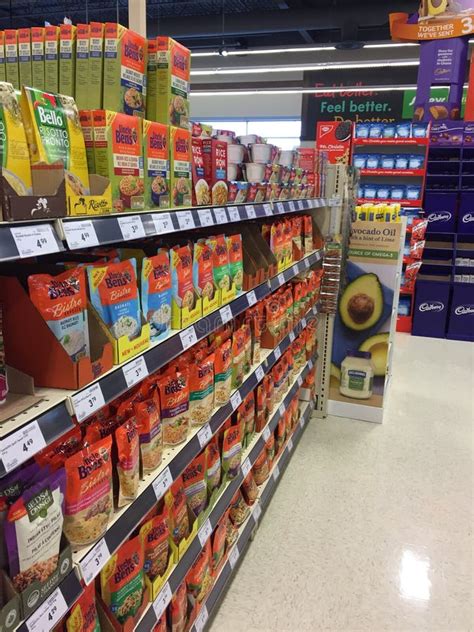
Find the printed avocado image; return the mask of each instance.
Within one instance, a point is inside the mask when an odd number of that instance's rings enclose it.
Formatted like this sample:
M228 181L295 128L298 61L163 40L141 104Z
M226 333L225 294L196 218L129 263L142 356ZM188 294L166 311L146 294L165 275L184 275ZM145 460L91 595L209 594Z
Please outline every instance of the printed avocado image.
M360 276L347 285L340 299L339 310L341 319L345 326L355 331L362 331L375 325L381 317L383 311L384 303L382 287L376 274L372 273L368 273Z
M387 364L387 360L389 340L389 333L379 333L368 338L359 346L359 351L371 352L372 362L374 366L374 374L376 377L385 376Z

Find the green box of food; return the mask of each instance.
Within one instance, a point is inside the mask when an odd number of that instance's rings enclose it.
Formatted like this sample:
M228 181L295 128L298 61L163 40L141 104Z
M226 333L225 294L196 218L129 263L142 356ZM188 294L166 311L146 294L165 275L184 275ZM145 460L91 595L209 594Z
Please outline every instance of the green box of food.
M5 35L4 31L0 31L0 81L5 81L6 79L5 60Z
M31 37L29 28L18 29L18 49L19 71L19 75L20 85L33 86L32 77L31 50Z
M57 93L59 90L59 27L55 26L45 26L45 83L44 90L53 93Z
M15 89L20 89L19 78L18 54L17 31L14 29L5 29L5 49L6 71L6 78L7 82L11 83Z
M191 163L191 133L187 130L180 128L170 127L170 141L169 145L170 169L171 205L176 207L183 206L191 206L192 202Z
M157 43L156 39L148 40L147 61L146 95L146 118L151 121L157 121L156 115L157 93Z
M190 77L190 51L186 48L171 38L159 36L157 40L157 87L156 120L167 125L188 129L189 123L189 99Z
M143 120L143 140L144 162L144 181L145 203L145 208L169 208L170 204L170 193L169 148L169 130L168 126L153 121Z
M90 22L90 29L89 58L89 84L90 88L88 92L88 107L91 109L97 109L102 108L103 72L104 58L104 24L100 22Z
M75 78L76 56L76 26L69 24L61 24L59 28L60 29L59 38L59 93L75 97Z
M76 28L76 57L75 61L76 65L75 78L75 100L78 108L83 109L87 108L89 103L89 93L91 92L90 79L89 55L90 35L89 24L78 24Z
M44 90L45 75L44 40L44 35L45 29L42 27L31 27L31 48L32 70L32 78L33 86L40 90Z

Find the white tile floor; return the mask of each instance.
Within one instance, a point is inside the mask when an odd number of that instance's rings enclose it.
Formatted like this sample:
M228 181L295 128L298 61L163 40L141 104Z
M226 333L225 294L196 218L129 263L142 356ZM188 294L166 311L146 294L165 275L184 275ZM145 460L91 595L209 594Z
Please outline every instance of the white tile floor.
M272 501L211 626L211 632L303 632L312 631L417 632L423 630L441 632L465 632L474 629L473 606L473 469L472 450L474 344L411 337L397 334L392 386L383 426L334 418L311 421L282 479Z

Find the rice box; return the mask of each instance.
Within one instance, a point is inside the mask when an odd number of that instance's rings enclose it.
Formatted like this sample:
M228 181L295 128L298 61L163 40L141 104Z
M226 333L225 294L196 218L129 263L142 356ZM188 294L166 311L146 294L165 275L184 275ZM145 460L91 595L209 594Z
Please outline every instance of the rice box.
M147 66L146 89L146 117L151 121L156 121L157 119L156 109L157 101L157 76L156 72L157 68L157 42L155 38L147 42L148 49L147 50Z
M18 30L18 49L19 71L19 75L20 85L25 85L29 86L32 85L32 76L31 53L31 43L30 28L23 28Z
M158 36L157 41L157 96L156 115L159 122L188 130L189 120L190 61L190 51L170 37Z
M146 39L134 32L116 23L106 23L104 35L104 77L103 108L131 115L143 117L145 112L145 76L147 43Z
M2 173L8 183L18 195L24 195L31 194L31 179L30 162L27 142L20 109L13 86L3 81L0 85L0 145L2 164Z
M94 145L95 167L98 174L109 178L111 183L113 209L117 212L131 209L140 210L144 208L144 196L142 140L141 120L136 117L106 110L94 110L93 116L94 130Z
M228 198L227 175L227 143L221 140L202 138L203 148L204 168L205 178L211 190L212 205L222 205L227 203Z
M102 104L103 78L104 52L104 24L100 22L90 22L90 29L89 52L89 78L88 107L92 109L101 108Z
M192 202L191 187L191 134L189 131L175 127L170 127L170 180L172 196L171 201L172 206L190 206Z
M79 113L82 130L85 144L88 170L89 174L96 173L95 164L93 129L93 110L80 110Z
M69 24L61 24L59 28L59 92L64 95L75 96L75 82L76 30L76 26Z
M15 29L5 29L5 50L6 72L6 78L7 82L11 83L15 89L20 89L19 78L18 55L17 32Z
M4 31L0 31L0 81L5 81L6 79L5 60L5 33Z
M45 82L44 89L49 92L56 93L59 89L59 27L55 26L45 26Z
M45 86L45 56L44 52L45 42L45 29L42 27L31 27L31 52L32 74L32 84L36 89L44 90Z
M68 96L44 92L36 89L23 86L21 98L21 110L29 149L31 165L41 163L50 165L59 162L63 164L65 173L66 191L67 195L89 195L89 181L85 145L78 110L73 98Z
M205 178L202 138L198 138L192 137L192 178L193 190L192 192L194 205L207 205L211 203L210 191L209 186Z
M75 61L76 65L75 78L75 100L78 108L83 109L87 108L89 104L89 95L91 91L90 82L89 56L90 36L90 29L88 24L78 24L76 32L76 57Z
M169 208L170 204L170 183L169 160L169 130L168 126L153 121L143 120L144 176L145 204L146 208Z

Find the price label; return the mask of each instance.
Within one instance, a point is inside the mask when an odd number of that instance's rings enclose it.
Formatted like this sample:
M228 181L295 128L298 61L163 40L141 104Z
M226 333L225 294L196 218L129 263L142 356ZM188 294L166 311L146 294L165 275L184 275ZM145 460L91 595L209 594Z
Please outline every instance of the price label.
M285 282L285 278L283 273L279 273L277 279L278 279L278 283L281 287Z
M263 205L264 211L267 216L271 216L273 213L271 205L267 203Z
M249 458L246 458L242 464L241 465L242 474L245 479L249 473L251 469L251 464Z
M203 630L208 619L208 614L207 607L204 605L201 610L199 614L196 618L194 626L196 632L203 632Z
M234 570L235 567L239 558L239 552L237 544L232 548L232 549L230 553L229 552L228 560L232 570Z
M270 437L271 432L269 426L266 426L263 431L262 434L263 439L266 443Z
M296 264L295 263L292 267L292 271L294 276L298 275L299 273L299 266Z
M203 525L201 527L198 532L198 537L202 547L203 547L211 535L212 533L212 526L209 519L207 519Z
M137 358L133 361L123 367L123 373L128 387L130 388L135 384L143 380L149 374L148 369L143 356Z
M204 226L209 226L214 224L214 220L210 209L198 209L198 214L201 226L206 227Z
M298 210L303 210L304 208L304 204L302 200L298 200L297 204Z
M257 520L258 521L261 515L262 511L261 507L259 503L256 503L256 504L253 510L252 515L256 524Z
M159 621L166 609L172 598L172 593L171 588L169 582L166 582L157 597L153 603L153 607L157 621Z
M66 222L63 223L63 228L68 246L70 250L97 246L99 242L92 220L80 220L82 221Z
M193 216L191 211L182 211L184 212L177 213L178 223L181 230L189 230L195 228L195 224Z
M179 333L183 349L185 351L192 346L197 343L197 338L194 326L191 326Z
M306 258L303 263L304 267L304 268L308 268L311 264L310 259L308 258Z
M44 437L37 421L35 420L2 440L0 446L0 456L4 467L7 473L14 469L19 465L44 448L46 444Z
M89 585L100 572L110 558L110 553L106 542L103 537L88 553L79 564L82 576L86 584Z
M48 224L36 224L31 226L10 227L10 231L15 242L18 251L21 258L56 252L60 250L55 238L52 226Z
M235 222L241 221L240 220L240 213L238 207L232 206L234 207L230 207L227 209L229 215L230 221Z
M312 369L314 364L312 359L310 359L308 363L308 366L310 370Z
M256 214L255 209L253 205L245 205L245 208L247 216L248 219L252 219L256 218Z
M276 204L278 212L279 213L281 214L285 212L284 206L282 202L279 202Z
M255 375L257 379L258 383L259 382L263 379L265 373L263 368L260 364L255 371Z
M302 383L303 383L303 379L301 375L299 375L297 381L298 387L301 387Z
M236 391L230 398L230 402L233 409L235 411L238 406L242 403L242 398L240 392L241 391Z
M169 467L166 467L158 476L152 483L153 487L157 500L160 500L172 484L173 482L172 476Z
M293 201L289 201L289 205L290 211L294 212L295 210L296 212L295 203Z
M253 290L247 293L247 301L249 306L253 306L257 301L256 295L254 290Z
M225 209L223 208L214 208L214 213L217 225L218 224L224 224L228 222L227 214Z
M275 359L278 360L281 356L281 350L279 346L274 350Z
M174 232L175 230L170 213L166 212L164 212L157 214L152 214L152 218L155 228L156 233L159 234Z
M223 324L224 324L230 321L233 317L232 311L231 307L228 305L220 309L220 316Z
M133 216L125 216L117 218L122 235L125 241L142 238L146 237L145 231L141 217L137 215Z
M301 323L302 329L305 329L307 325L307 322L305 317L304 316L301 320Z
M277 480L280 474L280 472L278 464L276 464L273 469L273 473L272 474L275 481Z
M295 339L295 334L293 330L289 332L289 338L291 343L293 343Z
M291 452L293 448L293 441L291 437L288 440L287 447L288 445L288 450Z
M79 393L72 396L72 401L75 413L78 421L81 422L105 405L105 401L100 384L94 384Z
M26 626L30 632L43 632L46 630L52 630L58 622L68 610L68 606L64 597L59 587L54 590L26 622Z
M299 421L299 424L301 428L303 428L305 424L305 417L303 416L302 415Z
M208 444L211 439L213 434L210 425L207 423L198 431L197 435L201 448L203 448Z
M280 404L279 409L279 413L281 417L283 416L285 412L285 408L284 404Z

